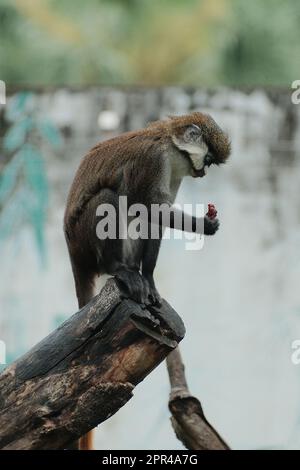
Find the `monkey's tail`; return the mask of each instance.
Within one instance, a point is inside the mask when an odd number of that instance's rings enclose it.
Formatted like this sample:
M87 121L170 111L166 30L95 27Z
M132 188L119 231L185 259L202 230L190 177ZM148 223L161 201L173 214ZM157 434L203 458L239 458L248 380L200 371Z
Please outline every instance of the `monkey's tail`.
M95 274L77 266L72 261L72 267L74 276L79 308L81 308L87 304L94 296L94 286ZM77 443L77 450L93 450L93 430L80 437Z
M91 430L79 439L79 444L78 446L79 450L94 450L93 443L93 430Z

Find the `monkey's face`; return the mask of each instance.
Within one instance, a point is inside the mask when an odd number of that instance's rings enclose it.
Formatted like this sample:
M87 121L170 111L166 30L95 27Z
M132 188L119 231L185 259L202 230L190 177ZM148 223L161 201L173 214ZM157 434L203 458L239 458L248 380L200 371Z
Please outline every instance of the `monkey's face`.
M210 116L199 113L194 113L186 117L186 119L193 122L182 125L182 121L185 117L180 118L181 120L180 125L176 125L178 117L173 119L173 125L172 140L176 147L189 159L191 176L196 177L201 177L205 176L209 167L213 164L218 165L225 162L229 156L230 152L230 143L226 135Z
M197 125L193 124L185 128L182 134L178 136L174 135L173 137L173 141L176 146L189 160L190 166L190 174L194 177L202 177L206 175L207 169L212 162L209 152L208 147L203 138L200 128Z

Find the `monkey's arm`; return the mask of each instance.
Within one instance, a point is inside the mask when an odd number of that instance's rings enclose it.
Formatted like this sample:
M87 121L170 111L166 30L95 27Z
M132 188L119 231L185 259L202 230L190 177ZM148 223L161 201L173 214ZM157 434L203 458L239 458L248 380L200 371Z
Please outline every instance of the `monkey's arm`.
M211 219L207 215L201 218L190 215L174 207L171 203L165 201L158 203L162 209L158 212L153 213L151 210L151 205L148 209L148 223L151 225L159 225L160 228L167 228L175 229L192 233L195 233L207 235L211 235L215 234L219 227L219 221L217 218Z
M160 296L155 286L153 277L153 273L156 263L160 247L163 230L166 227L187 231L200 234L213 235L217 230L219 226L219 223L217 219L210 219L207 215L203 218L197 218L181 211L175 208L170 204L166 204L170 211L168 217L164 217L160 211L158 220L153 221L151 217L151 212L150 210L149 224L155 224L158 226L159 238L155 239L151 239L151 237L145 241L145 245L142 262L142 271L143 277L147 280L149 289L149 296L151 301L156 304L160 304Z
M202 218L198 218L179 210L173 206L171 206L170 211L170 223L169 228L176 229L200 234L211 235L215 234L219 227L219 220L216 218L211 220L207 215ZM162 219L161 224L164 223Z

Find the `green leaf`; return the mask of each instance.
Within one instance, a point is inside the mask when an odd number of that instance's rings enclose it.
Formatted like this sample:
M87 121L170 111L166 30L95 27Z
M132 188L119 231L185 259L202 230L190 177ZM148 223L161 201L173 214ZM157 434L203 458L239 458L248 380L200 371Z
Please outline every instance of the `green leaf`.
M43 209L46 207L48 199L48 186L44 161L41 154L32 146L30 144L26 144L24 151L24 174L26 182L32 191L35 193L40 205Z
M62 138L60 133L58 129L49 121L44 120L40 123L37 126L41 134L41 136L45 138L53 147L58 148L62 145Z
M20 118L20 115L24 113L29 100L33 95L31 92L19 92L12 98L11 99L7 108L6 112L6 116L7 120L11 121L15 121Z
M14 151L24 143L28 132L32 129L33 125L33 121L31 117L27 117L11 126L4 138L3 143L3 148L7 151Z
M23 224L25 212L24 211L24 205L26 201L24 197L25 196L24 192L21 188L11 197L8 204L6 204L1 212L0 221L0 240L3 240L11 236L16 233L17 229Z
M0 176L0 204L3 204L5 200L13 190L17 183L17 179L21 169L23 163L23 159L24 155L23 150L19 150L4 168Z
M48 199L48 186L44 161L41 154L31 145L27 144L25 148L24 169L24 175L27 186L27 218L34 230L34 235L42 263L45 264L45 258L46 254L44 232Z
M0 187L0 200L5 202L2 210L0 214L0 240L10 237L17 233L26 223L32 227L37 246L42 264L45 265L46 257L45 239L44 235L47 205L48 199L48 187L44 162L41 154L31 144L25 144L22 148L13 158L7 167L4 182ZM18 175L24 175L17 188L17 182Z

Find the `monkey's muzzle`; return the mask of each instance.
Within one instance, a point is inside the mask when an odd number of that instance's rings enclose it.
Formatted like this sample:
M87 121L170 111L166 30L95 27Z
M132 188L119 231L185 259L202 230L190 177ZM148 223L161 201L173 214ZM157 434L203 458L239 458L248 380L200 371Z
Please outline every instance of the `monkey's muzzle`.
M196 170L193 166L192 169L192 175L194 178L201 177L201 178L205 176L206 174L206 170L205 166L199 170Z

